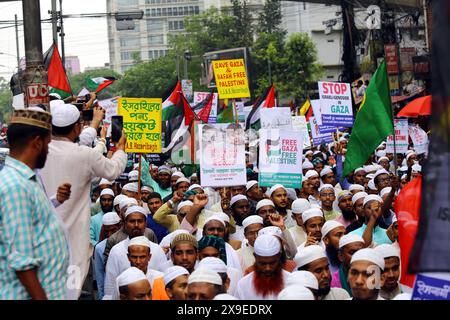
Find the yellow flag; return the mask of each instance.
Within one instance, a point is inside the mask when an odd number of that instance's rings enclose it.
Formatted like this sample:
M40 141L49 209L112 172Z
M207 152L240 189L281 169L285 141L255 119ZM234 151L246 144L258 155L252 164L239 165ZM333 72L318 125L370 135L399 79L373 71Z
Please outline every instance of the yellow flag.
M304 116L306 114L310 107L311 106L310 101L308 98L303 105L300 110L300 116Z

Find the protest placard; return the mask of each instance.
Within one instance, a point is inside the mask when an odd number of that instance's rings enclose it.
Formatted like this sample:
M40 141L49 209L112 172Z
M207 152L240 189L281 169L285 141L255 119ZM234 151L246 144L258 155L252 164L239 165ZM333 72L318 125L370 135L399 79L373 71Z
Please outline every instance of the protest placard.
M428 152L428 136L426 132L417 125L409 125L408 129L409 135L414 145L414 149L417 154L423 154L423 153L427 154Z
M449 297L450 289L450 273L425 273L423 274L418 274L415 283L412 294L412 300L450 300L450 295Z
M310 123L311 132L313 140L313 144L314 146L318 146L322 144L323 143L328 143L333 142L333 138L331 133L322 133L319 131L319 127L316 121L315 117L310 117L309 121Z
M259 131L260 137L259 160L259 185L271 187L275 184L279 183L288 188L301 188L302 180L302 148L303 144L301 135L294 131L282 129L262 129Z
M139 153L161 153L162 144L161 139L162 113L162 99L154 98L130 98L122 97L118 99L118 114L123 116L123 128L127 137L126 152Z
M110 124L111 120L111 117L117 115L118 113L118 104L117 106L118 99L116 96L115 98L107 99L98 101L99 106L101 106L105 111L105 117L104 121L109 124Z
M408 119L394 119L394 123L396 139L396 153L406 153L408 150ZM394 153L394 144L393 135L389 135L387 138L386 153Z
M346 83L324 82L318 82L320 102L321 106L321 123L318 124L336 127L349 127L353 126L353 116L351 94L352 94L350 84ZM319 117L315 113L316 118Z
M228 60L216 60L212 62L215 78L219 96L220 99L245 98L250 97L250 93L248 83L245 66L244 59L232 59Z
M308 132L308 128L305 116L293 116L292 119L292 127L293 131L295 131L300 132L303 138L303 149L307 149L311 148L311 144L310 137Z
M323 125L322 122L322 112L321 101L318 99L314 100L310 100L311 106L313 109L313 113L317 123L319 130L320 133L322 134L329 133L337 131L336 130L335 126L331 126Z
M188 102L192 102L193 100L193 87L192 80L184 79L181 81L182 90L183 94Z
M213 93L213 98L211 110L210 115L209 113L208 123L216 123L217 117L218 96L218 94L217 93ZM193 97L193 106L203 101L209 96L210 92L194 92ZM197 113L201 111L201 109L200 108L197 112Z
M275 108L261 108L260 113L261 111L261 129L292 129L292 125L291 112L289 107L277 107Z
M242 185L246 184L245 143L245 136L243 128L240 124L234 123L223 123L219 124L203 124L198 126L199 131L200 153L200 178L202 182L202 186L219 187Z

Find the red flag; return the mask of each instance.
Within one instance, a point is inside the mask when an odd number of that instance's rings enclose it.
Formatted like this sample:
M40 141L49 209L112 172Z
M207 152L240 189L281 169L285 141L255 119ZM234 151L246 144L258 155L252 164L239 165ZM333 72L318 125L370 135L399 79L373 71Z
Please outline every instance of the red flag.
M202 109L198 114L198 116L204 123L208 123L209 116L211 112L214 95L215 94L211 93L210 94L208 97L204 107Z
M48 85L52 87L66 92L71 93L72 91L68 82L66 74L59 54L57 46L53 43L53 49L51 59L48 68Z
M195 118L198 119L197 115L195 114L190 105L186 99L183 94L180 94L180 101L183 105L184 111L184 118L185 122L184 122L186 126L190 125Z
M266 97L261 106L263 108L271 108L275 107L275 90L274 85L271 85L269 92L268 92Z
M404 186L395 201L394 210L396 212L398 227L398 240L401 252L401 260L402 264L401 268L402 274L399 282L409 287L413 287L416 275L412 274L407 274L409 258L416 238L420 213L421 200L422 196L421 192L422 188L422 177L417 177Z
M313 115L313 108L310 106L305 116L306 121L308 122L310 117Z

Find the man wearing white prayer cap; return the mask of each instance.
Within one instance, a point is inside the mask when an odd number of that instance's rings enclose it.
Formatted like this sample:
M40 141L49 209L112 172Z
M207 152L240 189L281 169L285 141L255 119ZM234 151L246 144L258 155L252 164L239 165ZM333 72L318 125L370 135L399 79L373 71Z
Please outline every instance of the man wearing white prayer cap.
M383 257L375 249L367 248L359 250L353 255L350 263L350 267L348 275L348 282L352 291L353 300L385 300L379 296L381 281L380 276L384 269L385 265Z
M275 205L272 200L267 199L263 199L258 202L255 209L256 210L256 214L263 218L264 226L270 226L271 224L270 219L269 221L269 216L276 213Z
M139 269L134 267L130 267L122 272L115 281L116 283L116 287L115 298L118 300L152 300L152 292L150 284L145 274Z
M138 198L138 183L134 182L133 182L125 184L122 188L122 194L123 194L131 198L135 198L137 200L141 200L139 199Z
M353 204L352 199L353 195L350 191L346 190L343 190L339 192L337 196L338 206L341 211L342 214L335 220L341 223L346 227L347 227L352 223L357 220L357 217L353 209Z
M253 265L255 261L254 254L254 243L258 235L258 232L264 227L263 222L263 218L258 215L251 215L242 221L242 225L244 232L245 240L242 244L241 248L237 252L238 257L243 271Z
M236 293L237 298L245 300L251 300L276 299L277 296L284 287L289 273L282 268L285 262L285 258L282 254L281 242L275 235L264 234L257 237L254 244L254 251L255 259L254 270L241 279L238 283Z
M114 210L113 203L114 197L114 193L112 189L106 188L101 191L100 196L100 203L101 211L95 215L91 217L90 224L90 239L93 246L94 246L98 243L100 236L102 224L102 218L105 213L110 212Z
M281 215L287 228L293 227L296 224L291 215L291 211L289 208L289 201L286 188L280 184L276 184L270 188L267 192L268 195L274 204L276 209L277 213Z
M412 165L414 165L417 160L417 155L414 151L409 153L406 156L406 164L408 167L412 167Z
M322 236L321 229L325 222L325 217L324 219L323 213L321 209L316 207L313 207L303 212L302 217L303 224L303 228L307 234L307 238L305 242L299 246L298 250L303 247L311 245L321 245L325 250L325 246L322 240Z
M321 202L321 206L324 213L324 216L325 220L333 220L338 218L341 214L333 209L333 204L336 198L336 192L334 187L330 184L323 184L319 189L319 193Z
M312 150L307 150L305 153L305 159L308 159L309 161L313 161L312 160L314 153Z
M346 234L340 238L339 243L339 250L338 257L341 262L339 268L332 276L331 287L341 288L345 290L351 297L352 293L347 279L348 275L348 271L350 267L350 262L353 254L360 249L364 248L365 244L363 239L361 236L353 234Z
M180 266L172 266L167 269L164 273L164 280L166 293L170 300L187 300L187 289L188 283L189 271L184 268Z
M288 286L282 290L279 294L277 298L277 300L315 300L314 296L311 290L303 286L297 284L295 285Z
M365 217L364 224L360 228L355 230L350 233L355 234L362 236L366 241L366 243L371 244L371 242L375 246L385 243L391 245L392 241L388 236L386 229L382 228L379 226L383 212L382 207L383 201L381 197L377 195L369 195L364 198L363 202L364 212Z
M289 228L289 232L290 232L294 242L297 247L306 241L307 236L303 228L302 213L307 210L311 208L310 202L307 199L300 198L292 202L291 208L292 212L292 217L296 222L296 226Z
M412 166L411 175L411 179L417 178L421 174L422 170L422 166L418 165L420 164L415 164Z
M250 203L247 197L241 194L239 194L232 197L230 201L230 205L231 213L234 218L236 225L236 232L230 235L230 239L241 241L245 240L244 239L244 232L242 224L243 220L250 215Z
M373 249L376 251L384 258L385 266L381 278L381 286L380 295L383 299L387 300L391 300L395 297L403 292L402 287L399 283L401 272L401 263L400 248L397 242L393 244L383 244L376 247Z
M337 181L336 180L335 175L331 167L327 166L325 166L323 170L320 173L320 177L324 185L325 184L329 184L333 186L333 187L336 186Z
M111 187L113 183L113 182L110 181L106 179L102 178L99 183L98 185L101 190L102 190L106 188L111 188Z
M388 157L387 156L383 156L379 158L377 162L380 165L386 170L389 171L390 167L390 161Z
M300 285L305 287L311 290L311 291L314 295L315 298L317 298L317 293L319 289L319 284L317 279L314 274L308 271L302 270L300 271L293 271L289 276L286 281L286 287L294 285Z
M105 264L103 256L107 240L110 236L120 229L121 225L121 219L116 212L108 212L103 215L102 220L102 226L104 235L104 239L95 246L92 261L93 274L96 281L98 290L97 295L98 300L102 299L104 295Z
M389 187L391 182L391 178L390 174L387 170L383 169L381 169L376 172L373 179L376 187L377 187L378 192L382 190L384 188Z
M316 277L319 286L316 294L318 300L346 300L349 296L345 291L339 288L331 288L331 272L330 272L328 259L323 248L317 245L311 245L306 247L305 247L297 253L294 260L296 263L298 271L309 271Z
M104 157L97 149L85 146L91 145L97 135L96 129L104 116L104 109L94 108L94 118L90 127L82 131L80 112L74 105L66 104L52 108L52 140L49 144L47 159L44 166L39 172L40 179L46 191L54 193L63 182L71 182L71 195L69 200L65 201L63 205L56 208L56 213L59 217L65 229L70 251L71 265L78 267L80 279L75 286L68 286L68 299L78 299L81 292L81 287L88 273L90 261L93 251L89 233L91 213L90 187L93 179L104 178L111 181L117 179L124 170L127 163L127 156L124 151L126 143L126 138L124 134L116 144L116 150L111 158ZM85 134L88 130L92 133L87 133L87 138Z
M151 249L151 243L146 237L142 236L138 236L131 239L128 244L128 251L127 255L131 266L139 269L146 274L152 288L152 300L166 300L170 299L166 295L164 282L163 277L163 273L149 268L148 267L150 261L152 256Z
M341 223L335 220L326 221L321 230L322 236L322 240L326 247L326 252L329 262L329 267L332 274L337 271L341 263L338 257L339 243L340 238L344 235L346 231L345 226Z
M224 261L219 258L213 257L205 257L201 259L198 265L198 268L206 268L211 270L217 272L222 279L223 287L223 291L229 294L234 295L237 287L237 283L242 277L242 272L234 268L227 266Z
M350 184L349 190L352 194L353 195L359 192L364 192L365 190L364 186L362 185L356 184L352 184L351 186Z
M221 293L223 294L219 294L214 297L213 300L239 300L236 297L229 294Z
M113 203L114 210L116 211L119 216L121 215L120 208L120 202L125 199L129 198L128 197L122 194L118 194L120 195L115 196Z
M307 171L312 170L314 169L314 165L308 160L306 158L302 165L302 171L303 175L305 175Z
M114 280L117 276L119 274L130 266L130 262L127 256L129 241L135 237L144 236L149 240L150 246L151 258L148 264L148 269L159 271L162 265L168 261L163 250L157 243L157 239L152 230L146 228L146 224L147 210L138 206L130 206L125 213L124 227L109 238L104 253L106 265L105 288L105 295L112 295L114 288ZM106 249L112 237L121 232L124 232L126 238L111 248L106 257ZM151 234L151 239L147 233L147 229ZM121 239L116 236L116 240Z
M138 180L139 172L137 170L133 170L128 173L128 182L137 182Z
M366 172L364 168L362 167L361 167L354 170L353 180L354 184L356 184L364 186L365 184L365 178Z
M223 292L222 280L218 273L214 271L204 268L198 268L189 276L188 281L188 289L187 300L211 300L217 295Z
M367 186L367 193L370 194L375 194L375 195L379 193L379 191L376 185L375 184L373 177L372 179L368 181Z
M255 212L256 205L260 200L264 199L264 194L262 190L259 186L258 181L254 180L251 180L247 182L246 187L246 195L250 202L250 206L251 212Z

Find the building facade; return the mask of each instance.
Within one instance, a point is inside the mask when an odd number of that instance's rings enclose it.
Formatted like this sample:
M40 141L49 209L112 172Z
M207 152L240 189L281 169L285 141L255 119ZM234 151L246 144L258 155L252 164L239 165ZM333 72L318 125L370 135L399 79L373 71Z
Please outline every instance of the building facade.
M74 75L77 74L78 74L81 72L80 67L80 62L78 56L66 56L65 59L65 65L66 71L67 71Z

